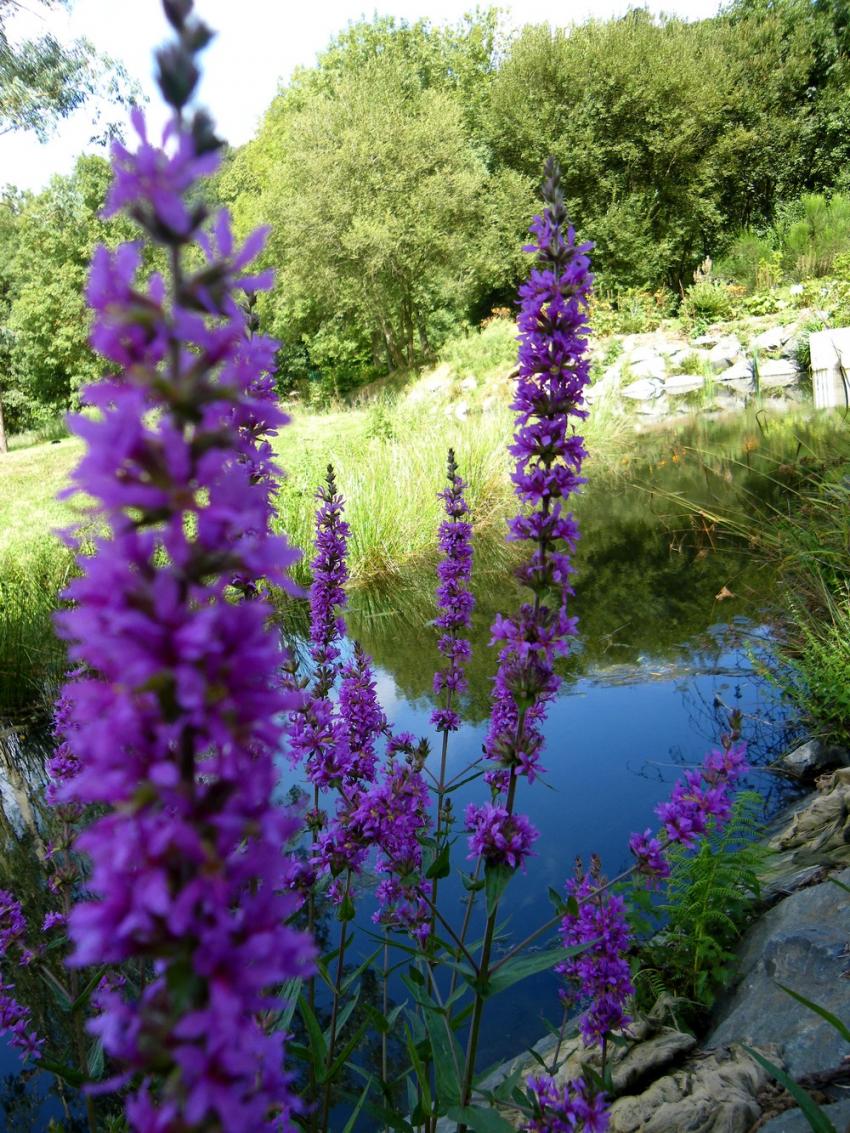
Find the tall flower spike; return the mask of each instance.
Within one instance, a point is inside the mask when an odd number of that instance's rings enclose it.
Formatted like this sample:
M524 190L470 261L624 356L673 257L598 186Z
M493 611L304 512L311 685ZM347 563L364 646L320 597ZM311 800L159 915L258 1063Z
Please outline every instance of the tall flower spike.
M242 587L262 579L290 588L286 569L296 556L284 539L270 533L272 460L264 438L287 421L269 395L274 344L261 336L247 337L245 315L236 295L270 285L267 277L244 274L262 245L262 234L236 248L225 213L201 236L207 212L191 191L196 177L214 167L214 140L206 115L182 113L198 75L194 57L210 36L191 14L192 0L165 0L179 42L159 55L161 87L175 110L160 148L148 142L141 114L134 115L141 142L135 153L117 146L111 208L125 207L153 241L167 247L171 277L139 281L139 246L96 251L88 291L94 314L92 342L121 372L84 392L97 415L72 421L88 448L74 474L74 488L88 494L105 535L97 539L95 556L78 559L82 574L66 591L74 606L57 620L80 672L65 688L65 736L76 774L56 786L57 800L99 806L101 814L77 841L91 859L90 898L73 909L69 927L76 964L118 964L131 959L152 967L153 975L139 999L105 990L92 1028L135 1086L126 1103L131 1128L189 1133L292 1129L293 1102L283 1065L284 1036L268 1032L261 1019L277 1006L276 988L309 972L313 944L286 924L297 903L288 890L293 866L283 849L300 827L290 813L272 806L282 722L295 699L279 682L280 652L266 597L233 602L233 579ZM207 262L190 270L186 250L196 240Z
M346 564L347 542L350 532L349 525L342 519L344 499L337 491L333 466L329 464L327 468L326 484L319 487L317 494L319 505L316 515L316 555L311 564L313 580L310 590L311 625L310 629L311 655L317 667L313 688L315 695L321 697L328 695L337 674L337 661L340 655L339 641L346 635L345 622L338 612L347 602L344 586L349 577Z
M458 634L470 626L474 599L469 589L472 567L471 525L464 517L468 515L469 508L464 496L467 485L459 475L454 450L449 448L446 474L450 485L438 495L444 502L447 519L439 527L439 544L444 556L439 563L437 599L441 612L434 624L444 631L438 642L438 648L449 663L434 675L434 695L444 698L444 703L431 714L431 723L440 732L456 731L460 725L460 717L454 705L468 687L463 664L471 655L470 641Z
M507 792L506 810L512 812L517 776L526 775L531 782L538 772L542 741L541 722L561 682L553 667L557 657L568 652L569 639L576 633L576 622L566 613L572 569L570 556L579 537L574 520L564 509L562 502L584 482L579 473L586 449L573 424L587 415L581 404L590 366L586 357L586 310L592 281L587 253L592 245L576 245L574 229L568 224L557 162L548 160L542 192L546 208L530 225L535 241L526 247L538 260L520 293L518 374L513 407L517 413L514 441L509 450L516 460L512 476L516 494L527 507L509 523L509 539L530 544L530 554L517 574L533 593L533 601L525 603L514 617L498 616L492 628L492 642L501 644L485 753L494 766L485 776L496 793Z

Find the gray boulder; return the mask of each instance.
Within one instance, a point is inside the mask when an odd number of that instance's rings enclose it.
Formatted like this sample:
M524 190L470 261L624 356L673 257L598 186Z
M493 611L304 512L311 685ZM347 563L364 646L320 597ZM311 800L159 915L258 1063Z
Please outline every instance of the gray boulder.
M735 334L722 337L709 352L708 359L713 369L719 373L725 370L742 355L742 347L740 341Z
M775 1046L788 1073L795 1078L805 1074L833 1068L849 1053L845 1041L822 1019L783 991L779 983L792 988L846 1020L850 1018L850 982L847 977L848 959L845 950L850 934L850 899L829 881L790 895L764 915L749 933L739 954L740 983L704 1044L706 1048L723 1047L734 1042ZM843 883L850 883L850 869L838 876Z
M715 374L715 379L717 382L728 383L746 381L752 381L752 365L746 360L741 358L725 369Z
M760 1129L760 1133L810 1133L811 1127L803 1114L797 1107L786 1111L769 1120ZM822 1107L826 1116L838 1133L846 1133L850 1128L850 1099L846 1099Z
M621 392L624 397L640 402L653 400L662 396L664 392L664 383L658 379L650 378L641 378L625 387Z
M781 325L768 328L753 338L752 345L755 349L769 351L778 350L791 338L794 332L794 326Z
M760 361L758 366L759 384L762 389L768 389L783 388L794 384L799 380L800 372L796 364L790 359L780 359Z
M835 744L828 744L821 740L815 739L802 744L784 756L780 761L783 767L801 780L813 780L816 776L829 769L850 766L850 752L845 747Z
M664 383L664 390L669 395L676 396L680 396L703 389L705 383L705 379L702 375L686 374L678 374L666 377Z

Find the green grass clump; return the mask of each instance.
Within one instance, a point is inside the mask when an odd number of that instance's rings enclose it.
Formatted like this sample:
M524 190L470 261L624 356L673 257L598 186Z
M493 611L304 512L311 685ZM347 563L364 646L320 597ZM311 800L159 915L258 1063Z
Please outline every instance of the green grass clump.
M439 361L446 364L461 378L472 376L481 381L491 375L509 373L516 363L517 345L517 326L511 318L493 318L481 331L469 331L451 336L440 350Z

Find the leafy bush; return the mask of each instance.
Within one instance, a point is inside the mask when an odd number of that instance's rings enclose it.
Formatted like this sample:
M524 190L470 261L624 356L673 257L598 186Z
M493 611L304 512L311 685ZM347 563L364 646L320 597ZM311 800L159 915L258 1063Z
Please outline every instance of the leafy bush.
M789 226L784 239L783 257L786 268L796 279L803 279L829 275L837 255L850 251L850 195L836 194L829 200L822 194L811 193L802 195L800 202L802 215Z
M591 300L589 319L595 333L602 336L615 333L628 334L648 332L657 329L661 322L672 314L673 294L664 288L652 292L639 288L629 288L605 295L604 291L595 293Z
M487 321L480 331L463 331L450 337L440 351L439 360L448 365L461 377L472 375L479 381L496 372L509 370L515 365L517 348L517 326L512 318L499 317Z
M729 286L713 279L707 278L695 282L687 291L680 310L681 315L694 324L708 324L729 319L733 314L733 294Z
M717 265L717 274L723 278L739 283L752 293L760 285L760 268L765 261L769 261L774 254L776 237L774 233L764 233L748 228L743 228L733 239L729 249Z
M760 816L762 801L756 792L742 792L734 802L730 820L723 830L712 829L694 853L679 848L671 855L672 871L667 883L666 899L656 912L668 917L664 927L643 951L638 988L644 1000L663 989L692 1003L697 1017L712 1005L718 988L729 981L734 961L734 945L756 909L760 895L759 875L769 851L754 840L761 831Z
M831 619L814 617L800 606L794 606L793 627L793 653L788 660L786 670L779 675L779 680L811 725L832 740L846 744L850 738L850 593L831 602Z

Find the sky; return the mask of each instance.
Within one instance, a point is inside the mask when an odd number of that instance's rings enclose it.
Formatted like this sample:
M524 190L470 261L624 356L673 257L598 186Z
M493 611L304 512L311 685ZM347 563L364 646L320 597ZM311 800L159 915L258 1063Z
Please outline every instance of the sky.
M204 75L199 97L212 113L220 135L234 145L242 144L255 134L258 123L277 90L298 65L310 66L333 35L363 16L370 18L377 12L412 21L426 16L434 23L456 23L474 4L474 0L383 0L367 5L359 0L196 0L196 11L219 34L203 55ZM64 41L85 36L101 51L121 61L149 97L152 121L161 121L153 78L152 50L169 36L159 0L75 0L69 13L39 11L39 0L20 0L25 10L8 25L12 38L51 32ZM61 124L55 136L44 145L28 134L0 136L0 182L35 190L44 186L52 174L71 172L76 155L88 148L92 116L83 109ZM546 21L555 27L624 13L636 0L523 0L513 5L509 0L500 4L508 28ZM648 0L649 9L695 20L715 14L718 0Z

